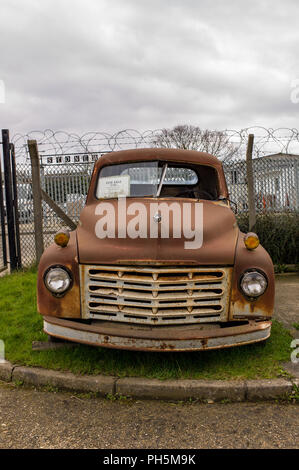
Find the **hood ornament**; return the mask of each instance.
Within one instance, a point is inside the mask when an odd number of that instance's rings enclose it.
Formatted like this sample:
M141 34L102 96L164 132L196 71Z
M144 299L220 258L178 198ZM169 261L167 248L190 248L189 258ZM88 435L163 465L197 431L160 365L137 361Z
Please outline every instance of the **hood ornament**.
M153 217L153 218L155 222L160 223L162 218L161 215L160 211L159 213L158 211Z

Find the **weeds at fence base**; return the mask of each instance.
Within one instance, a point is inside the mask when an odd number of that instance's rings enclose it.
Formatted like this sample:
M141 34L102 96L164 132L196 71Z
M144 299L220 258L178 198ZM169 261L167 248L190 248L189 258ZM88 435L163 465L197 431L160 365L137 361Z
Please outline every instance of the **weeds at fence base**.
M283 269L286 264L297 264L299 261L298 257L299 249L299 212L293 211L280 213L270 212L257 215L256 229L255 230L259 237L262 245L268 252L272 259L273 263L281 267L282 270L279 272L284 272ZM239 227L242 232L247 233L249 224L248 221L248 213L237 215L237 220Z

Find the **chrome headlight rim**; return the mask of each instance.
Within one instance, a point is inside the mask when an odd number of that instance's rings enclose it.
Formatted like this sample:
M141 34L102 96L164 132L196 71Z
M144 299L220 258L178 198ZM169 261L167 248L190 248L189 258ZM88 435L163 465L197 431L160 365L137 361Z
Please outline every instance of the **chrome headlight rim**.
M260 297L267 291L268 285L268 278L265 272L257 268L252 268L245 270L242 274L239 279L239 289L244 297L250 300L256 300ZM244 291L242 287L242 280L243 282L245 276L251 273L256 273L262 275L266 282L266 285L262 293L256 295L252 294L249 294Z
M52 265L48 267L43 276L44 285L51 294L56 297L62 297L72 288L73 284L73 277L71 272L66 266L57 264L58 265ZM65 290L61 292L56 292L50 289L46 280L48 273L55 269L60 269L68 274L70 280L69 284Z

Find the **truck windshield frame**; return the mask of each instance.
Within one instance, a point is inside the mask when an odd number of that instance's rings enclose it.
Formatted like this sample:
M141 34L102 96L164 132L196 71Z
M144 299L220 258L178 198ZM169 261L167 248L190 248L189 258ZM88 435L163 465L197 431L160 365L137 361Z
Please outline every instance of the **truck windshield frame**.
M154 160L156 161L139 161L120 163L103 166L98 173L97 178L97 183L95 189L95 197L99 200L114 199L118 197L123 197L136 198L140 197L155 198L175 198L179 197L197 199L218 200L219 196L219 182L217 172L213 166L207 165L186 163L182 162L162 161Z

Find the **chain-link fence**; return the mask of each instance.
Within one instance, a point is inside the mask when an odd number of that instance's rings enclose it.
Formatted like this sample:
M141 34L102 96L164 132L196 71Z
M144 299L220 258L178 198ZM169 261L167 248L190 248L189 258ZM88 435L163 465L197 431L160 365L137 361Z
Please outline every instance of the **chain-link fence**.
M7 251L6 222L5 191L3 174L2 173L2 165L0 160L0 273L7 268ZM1 159L1 151L0 153L0 157Z
M36 260L34 235L32 186L30 161L28 155L27 139L37 139L40 156L41 178L42 188L76 224L84 204L94 163L102 154L115 150L143 147L153 147L162 131L147 131L143 133L125 130L111 136L101 133L88 133L81 137L63 132L46 131L42 133L32 133L25 136L18 135L14 137L17 165L18 200L20 225L21 247L23 265L29 265ZM266 213L279 214L299 211L299 144L298 131L294 129L280 130L267 130L259 128L239 131L226 131L209 136L209 140L200 143L199 150L209 151L217 155L217 148L227 144L227 151L218 156L222 159L231 201L236 202L238 217L242 217L243 225L248 212L248 192L246 162L245 158L248 135L254 132L253 173L256 213L262 215ZM45 248L52 242L53 236L60 227L65 225L52 209L43 201L43 227ZM275 217L276 224L284 224L284 219ZM175 147L174 143L169 141L168 147ZM216 138L221 140L215 145Z
M292 155L276 154L253 159L253 174L255 198L255 207L257 213L262 213L266 211L278 212L285 211L294 211L299 210L299 155ZM246 161L238 160L232 160L223 164L230 196L230 199L237 204L238 213L248 212L248 189L247 182Z
M73 222L77 223L79 219L80 213L84 206L94 162L87 162L70 167L55 164L51 166L47 165L41 165L41 187L70 218ZM26 162L18 162L17 167L18 197L21 247L23 265L29 265L35 262L36 257L34 235L34 219L31 168L30 164ZM52 242L54 234L65 224L58 216L48 205L45 201L42 201L43 221L43 228L44 244L46 248Z
M1 224L0 225L0 272L1 272L5 269L6 265L4 258L4 251L3 247L5 239L4 237L4 233Z
M3 194L2 176L1 173L1 164L0 166L0 272L2 272L6 267L6 244L5 223L5 215L4 211Z

